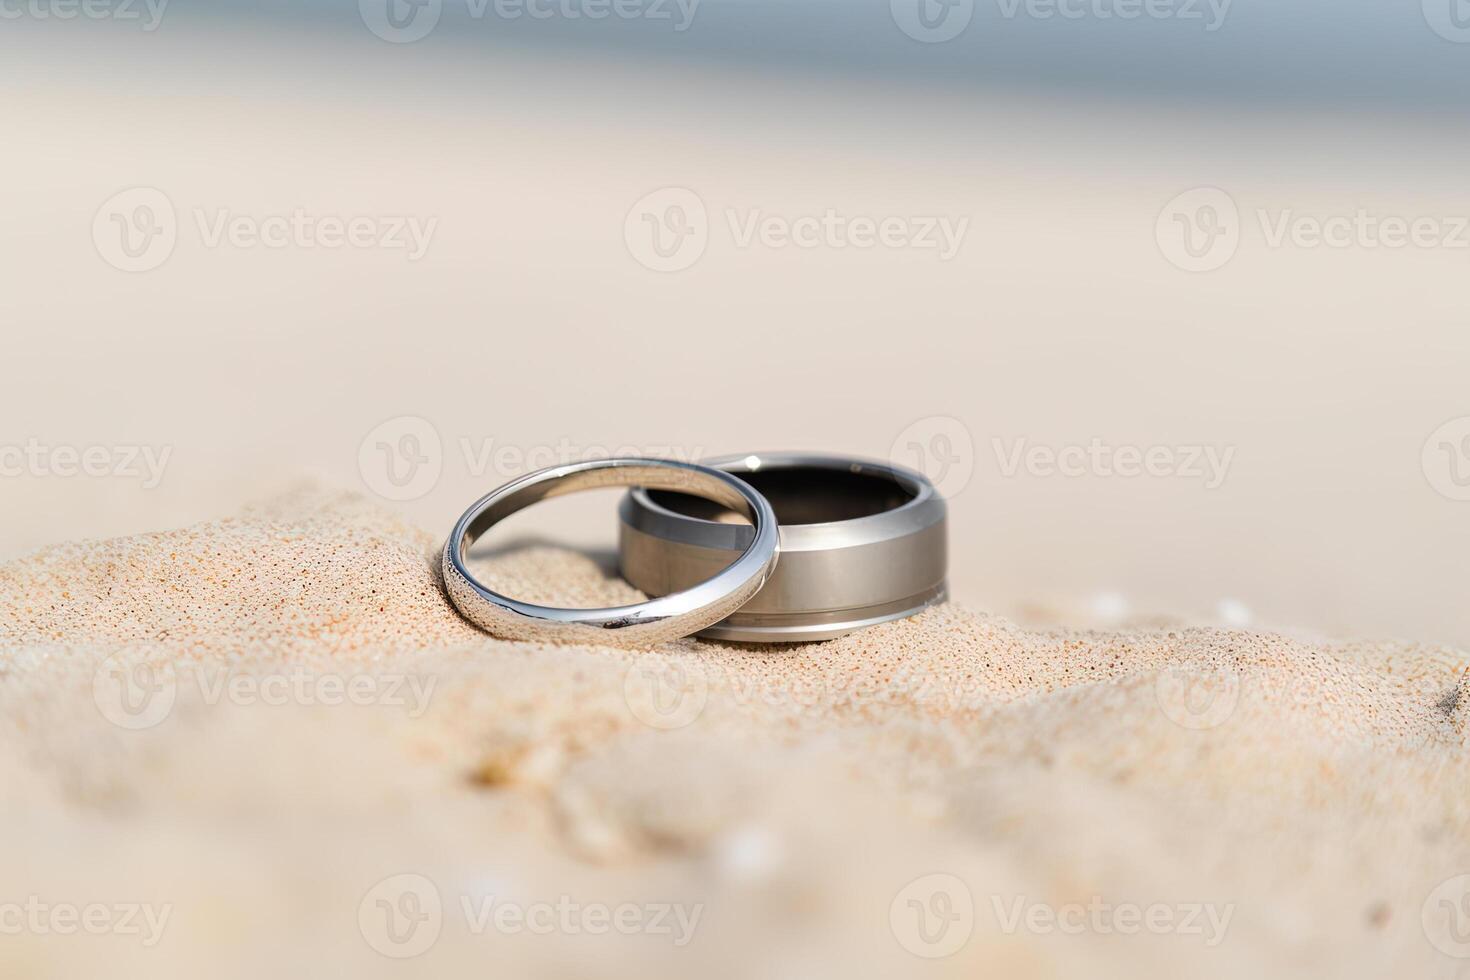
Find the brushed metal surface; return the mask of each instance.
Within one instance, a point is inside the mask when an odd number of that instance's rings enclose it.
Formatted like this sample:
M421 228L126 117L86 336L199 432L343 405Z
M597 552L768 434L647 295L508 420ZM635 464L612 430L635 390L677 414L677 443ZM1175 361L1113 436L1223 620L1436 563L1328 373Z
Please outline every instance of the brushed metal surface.
M833 638L863 627L910 615L946 599L947 535L945 501L921 474L887 464L847 457L800 453L765 453L729 456L707 461L706 465L744 479L771 501L779 522L781 560L763 588L728 617L697 634L706 638L758 642L803 642ZM626 580L651 596L674 593L717 575L748 546L753 534L751 525L730 522L729 516L637 487L620 502L620 567Z

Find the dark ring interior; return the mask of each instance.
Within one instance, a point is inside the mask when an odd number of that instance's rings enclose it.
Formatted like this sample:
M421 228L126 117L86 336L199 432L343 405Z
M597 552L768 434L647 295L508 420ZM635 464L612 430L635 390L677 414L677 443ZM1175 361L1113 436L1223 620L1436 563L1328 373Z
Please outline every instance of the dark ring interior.
M752 524L755 516L754 509L740 489L714 476L652 465L639 465L634 461L630 463L584 467L574 474L556 479L534 480L508 494L505 486L491 495L497 498L470 519L459 543L461 557L491 528L517 512L542 500L591 489L628 486L656 486L701 487L712 499L683 494L676 491L660 491L698 503L714 512L736 515L742 523Z
M880 514L900 507L914 499L916 493L891 476L880 472L810 466L764 468L754 472L732 471L734 475L750 484L770 502L780 525L796 525L846 521ZM720 504L685 494L661 490L648 490L649 496L656 504L681 515L711 521L744 520Z

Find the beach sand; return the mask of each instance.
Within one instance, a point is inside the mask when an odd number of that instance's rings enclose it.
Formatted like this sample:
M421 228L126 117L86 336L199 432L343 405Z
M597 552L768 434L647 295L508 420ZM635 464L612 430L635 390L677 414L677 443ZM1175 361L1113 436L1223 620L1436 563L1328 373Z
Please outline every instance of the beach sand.
M346 33L244 24L180 6L156 34L61 19L0 29L7 199L0 235L6 361L0 415L0 977L17 977L771 977L1459 977L1470 965L1470 785L1466 751L1470 546L1462 473L1433 434L1467 415L1463 248L1299 247L1270 238L1285 218L1465 216L1464 129L1368 93L1319 110L1240 75L1259 100L1206 102L1134 78L1120 91L967 85L944 59L912 78L590 45L383 44L344 6ZM466 503L534 467L626 448L680 458L797 448L925 465L949 499L952 604L823 645L762 649L683 640L652 653L500 643L465 624L439 591L434 553ZM612 531L611 509L571 497L526 515L575 551L536 546L489 558L483 573L522 597L583 605L636 599L595 553ZM756 216L791 222L828 215L968 220L961 250L772 247L740 234ZM223 216L253 224L295 215L436 221L431 249L236 246L211 234ZM1014 461L1098 443L1233 452L1228 476L1067 474ZM708 216L707 250L685 271L656 272L627 240L642 199L663 188L694 191ZM1180 268L1158 229L1181 194L1223 189L1239 208L1238 253L1212 272ZM105 232L116 196L143 189L165 196L178 241L156 269L126 272ZM825 46L889 11L880 3L808 41ZM424 486L396 483L406 434ZM975 32L985 50L1014 51L1004 33ZM95 450L110 464L100 476L75 471ZM590 504L578 529L560 505Z
M470 628L444 599L434 568L437 540L354 494L307 487L234 516L181 530L51 547L0 568L0 770L4 903L142 905L139 930L69 940L54 917L0 938L0 969L6 976L250 976L338 971L359 976L1046 976L1457 975L1455 913L1470 866L1470 797L1466 797L1466 654L1449 649L1334 641L1158 621L1115 632L1028 629L955 604L827 643L767 649L683 640L648 653L504 643ZM627 601L637 595L581 553L529 547L493 558L483 572L508 591L572 604Z

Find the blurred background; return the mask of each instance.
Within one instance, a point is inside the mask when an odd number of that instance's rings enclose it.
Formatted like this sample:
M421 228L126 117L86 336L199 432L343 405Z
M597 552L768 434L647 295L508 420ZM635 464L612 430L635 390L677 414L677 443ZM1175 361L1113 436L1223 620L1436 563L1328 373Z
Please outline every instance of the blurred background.
M1399 3L1239 0L386 0L231 3L152 0L1 0L0 309L7 369L0 390L0 559L60 541L186 526L308 478L361 490L439 536L470 500L512 475L559 460L630 451L687 457L757 450L815 449L891 459L926 470L952 499L954 598L1025 620L1101 624L1157 614L1470 644L1470 354L1465 110L1470 103L1470 7L1462 0ZM537 518L569 541L612 542L615 519L607 505Z

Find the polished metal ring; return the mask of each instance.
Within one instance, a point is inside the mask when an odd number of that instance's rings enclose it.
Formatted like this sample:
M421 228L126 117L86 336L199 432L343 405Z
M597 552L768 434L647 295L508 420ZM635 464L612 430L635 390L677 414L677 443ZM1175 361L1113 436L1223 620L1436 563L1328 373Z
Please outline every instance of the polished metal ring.
M646 646L689 635L726 617L758 592L776 565L779 551L776 516L764 497L738 478L706 466L654 459L613 458L547 468L513 480L477 501L457 522L444 547L442 570L449 598L467 619L496 636L517 640ZM483 586L468 572L465 557L470 546L491 527L517 511L544 499L587 489L639 486L705 499L745 517L749 534L736 555L706 576L660 598L629 606L585 609L546 607L512 599Z
M833 638L867 626L915 614L947 597L946 503L926 477L901 467L848 457L793 453L765 453L722 457L705 464L742 478L771 502L780 523L781 562L761 592L722 621L699 634L712 639L761 642L806 642ZM620 560L623 577L649 595L671 594L711 575L749 547L752 529L708 501L654 489L636 488L620 504Z

